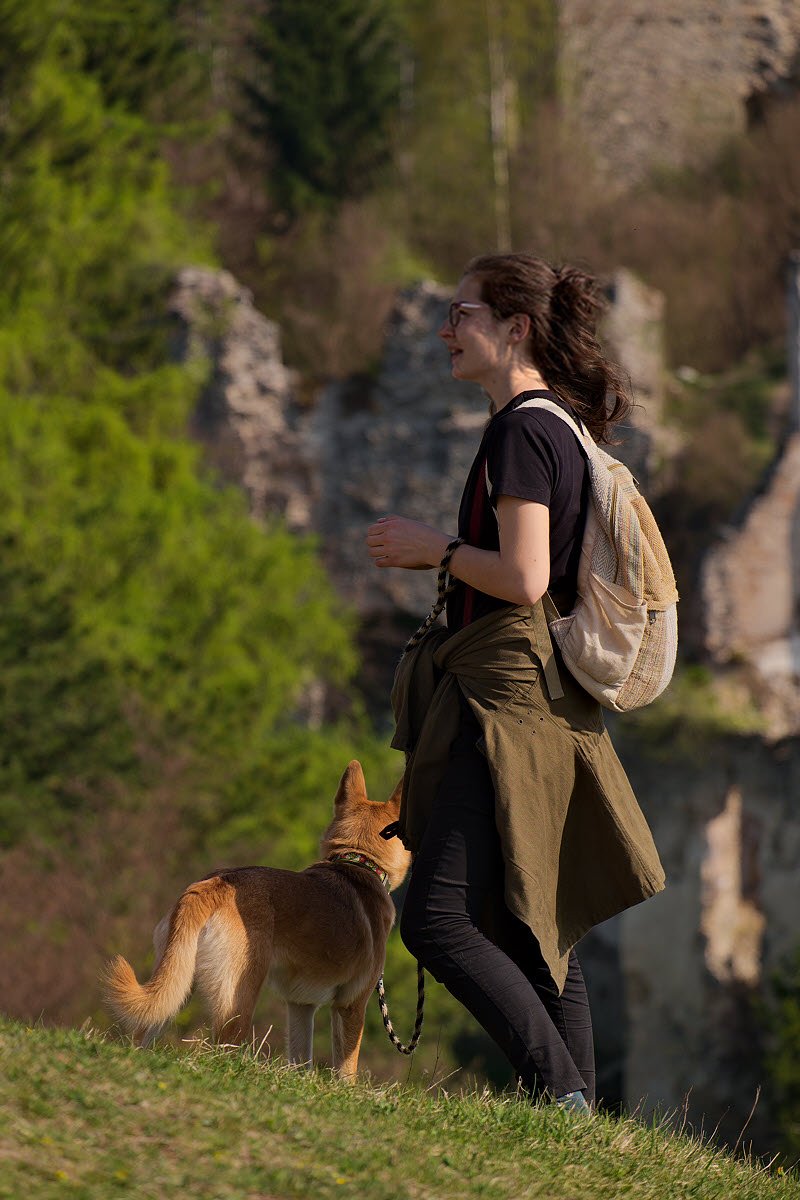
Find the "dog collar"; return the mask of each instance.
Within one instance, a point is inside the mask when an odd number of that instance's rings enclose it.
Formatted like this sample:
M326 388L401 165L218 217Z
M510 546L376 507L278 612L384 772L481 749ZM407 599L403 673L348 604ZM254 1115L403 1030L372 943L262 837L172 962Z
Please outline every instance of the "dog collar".
M389 874L377 864L366 856L357 852L343 852L329 856L328 862L345 862L365 867L377 875L386 889L389 890L388 884Z

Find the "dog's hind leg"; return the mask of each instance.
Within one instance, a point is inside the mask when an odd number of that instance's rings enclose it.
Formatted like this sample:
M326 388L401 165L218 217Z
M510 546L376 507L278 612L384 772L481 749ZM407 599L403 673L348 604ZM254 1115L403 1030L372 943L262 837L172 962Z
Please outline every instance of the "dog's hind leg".
M249 1043L252 1033L252 1020L254 1008L267 971L266 960L251 959L238 981L224 1007L218 1007L214 1015L212 1035L215 1041L237 1044Z
M139 1027L132 1033L132 1039L137 1046L142 1049L151 1049L161 1034L167 1023L162 1024L150 1027Z
M333 1064L334 1068L342 1079L351 1082L355 1081L365 1020L366 1006L372 990L351 1005L341 1007L333 1006L331 1013Z
M310 1066L313 1058L313 1034L316 1006L312 1004L302 1004L287 1002L288 1032L288 1039L287 1056L290 1064L295 1065Z
M198 948L197 981L209 1007L212 1023L212 1037L215 1042L237 1044L248 1041L251 1035L253 1011L269 965L271 947L250 936L237 914L217 913L204 929Z

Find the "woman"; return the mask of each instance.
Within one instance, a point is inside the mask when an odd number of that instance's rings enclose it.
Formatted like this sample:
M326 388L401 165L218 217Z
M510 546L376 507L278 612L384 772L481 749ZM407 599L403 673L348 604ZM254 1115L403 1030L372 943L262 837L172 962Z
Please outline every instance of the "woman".
M447 601L447 630L434 629L401 662L392 697L398 726L393 745L406 751L407 762L400 836L416 857L401 923L402 940L419 961L467 1007L509 1058L523 1087L572 1109L587 1110L594 1100L594 1054L588 998L573 944L593 925L663 888L664 875L650 834L604 728L600 706L569 676L550 640L541 600L546 591L563 614L574 607L581 542L589 497L586 461L570 428L550 410L522 405L531 398L548 398L579 419L597 441L608 441L613 424L630 410L619 370L603 356L594 330L601 305L592 278L574 268L556 268L530 255L481 256L468 264L439 333L450 353L452 377L479 383L489 395L491 415L467 481L458 516L458 538L417 521L389 515L370 527L366 543L377 568L435 568L449 552L448 571L457 584Z

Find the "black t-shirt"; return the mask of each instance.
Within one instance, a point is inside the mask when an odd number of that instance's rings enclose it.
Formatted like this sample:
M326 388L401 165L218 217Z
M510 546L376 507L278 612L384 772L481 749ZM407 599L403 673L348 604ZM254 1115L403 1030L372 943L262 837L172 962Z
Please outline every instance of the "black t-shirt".
M573 431L553 413L543 409L518 407L527 398L543 397L555 402L571 415L570 407L550 391L523 392L489 420L466 483L459 510L458 533L467 543L485 550L500 550L495 508L500 494L545 504L550 509L550 590L562 611L569 611L575 602L578 564L589 496L588 468ZM457 629L509 603L461 583L447 599L448 628ZM487 487L487 467L491 486L491 499Z

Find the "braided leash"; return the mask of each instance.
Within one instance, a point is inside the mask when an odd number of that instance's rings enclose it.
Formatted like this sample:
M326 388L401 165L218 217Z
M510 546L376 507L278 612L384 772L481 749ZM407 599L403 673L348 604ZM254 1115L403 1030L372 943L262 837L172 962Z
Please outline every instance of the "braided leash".
M449 562L455 550L464 542L465 538L457 537L448 544L440 564L437 580L437 598L428 615L406 644L403 650L403 656L421 641L430 629L445 606L446 598L456 587L458 581L448 574Z
M376 988L382 1018L390 1040L401 1054L411 1055L416 1048L419 1041L423 1020L424 998L424 969L418 962L417 966L418 976L418 999L415 1024L411 1040L407 1046L402 1043L395 1033L389 1017L385 994L383 976L379 978Z
M449 575L449 564L453 553L466 540L458 536L448 544L440 564L437 579L437 598L428 615L403 648L403 655L419 644L430 629L444 608L447 596L452 592L458 582ZM395 1033L390 1019L386 999L383 976L379 978L376 989L383 1022L390 1040L400 1053L408 1055L413 1053L419 1042L424 1016L424 969L418 962L418 998L415 1024L411 1040L407 1046L402 1043ZM397 834L399 827L398 822L393 822L382 831L381 836L388 840Z

